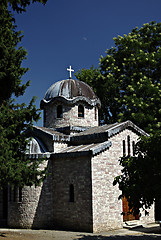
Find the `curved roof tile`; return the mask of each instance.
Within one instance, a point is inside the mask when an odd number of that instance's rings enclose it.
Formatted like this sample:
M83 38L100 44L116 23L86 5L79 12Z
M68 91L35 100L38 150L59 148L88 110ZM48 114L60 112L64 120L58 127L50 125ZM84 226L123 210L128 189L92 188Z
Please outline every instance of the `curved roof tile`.
M43 108L43 104L47 104L59 99L61 101L66 101L70 104L72 104L78 101L85 101L89 104L93 106L97 105L100 107L101 105L100 101L96 95L95 94L92 88L87 84L78 80L69 79L65 80L62 80L55 83L48 89L42 101L41 102L41 108Z

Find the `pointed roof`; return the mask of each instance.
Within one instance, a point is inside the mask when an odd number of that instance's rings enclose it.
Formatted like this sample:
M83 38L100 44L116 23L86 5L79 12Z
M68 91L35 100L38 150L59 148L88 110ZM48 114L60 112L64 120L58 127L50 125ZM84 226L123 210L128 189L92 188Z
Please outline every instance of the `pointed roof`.
M78 133L71 137L71 143L75 144L77 143L81 144L82 143L99 142L104 141L124 130L128 128L135 132L139 135L143 135L148 136L148 134L143 130L130 121L129 120L121 123L108 124L96 127L89 128L88 130Z
M87 155L90 156L94 156L104 151L112 146L112 141L109 139L113 136L125 130L125 129L129 129L138 134L138 136L141 135L149 136L146 132L141 129L130 121L126 121L126 122L110 124L97 127L93 127L88 129L73 136L66 135L56 131L55 130L42 127L38 127L34 126L34 130L37 136L40 134L40 135L47 134L47 136L53 140L58 141L70 142L69 143L70 145L56 153L51 153L47 155L49 158L49 155L52 156L52 159L56 158L73 157L79 157ZM32 158L40 157L40 154L36 155L37 154L30 154L29 157Z

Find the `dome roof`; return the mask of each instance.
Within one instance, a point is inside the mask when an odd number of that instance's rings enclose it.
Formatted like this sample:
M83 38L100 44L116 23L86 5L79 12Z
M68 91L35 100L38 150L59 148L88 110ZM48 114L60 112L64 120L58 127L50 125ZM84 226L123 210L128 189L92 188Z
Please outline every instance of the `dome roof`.
M83 82L78 80L68 79L66 80L62 80L55 83L48 89L42 101L41 102L41 108L43 108L43 104L47 104L59 99L61 101L65 101L69 103L67 104L72 104L80 100L85 101L89 104L93 106L97 105L100 107L101 104L100 101L90 86Z

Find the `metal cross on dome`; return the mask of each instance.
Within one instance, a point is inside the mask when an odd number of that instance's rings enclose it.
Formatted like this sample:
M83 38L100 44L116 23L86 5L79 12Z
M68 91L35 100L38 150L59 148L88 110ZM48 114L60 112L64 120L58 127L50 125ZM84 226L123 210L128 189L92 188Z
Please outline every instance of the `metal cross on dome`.
M71 80L71 72L75 72L74 71L71 67L70 65L68 69L67 67L67 71L69 71L70 77Z

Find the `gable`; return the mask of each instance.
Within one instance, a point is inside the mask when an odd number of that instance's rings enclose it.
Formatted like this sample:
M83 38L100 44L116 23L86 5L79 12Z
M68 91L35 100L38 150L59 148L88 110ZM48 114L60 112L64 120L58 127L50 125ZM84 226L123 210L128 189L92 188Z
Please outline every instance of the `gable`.
M134 132L139 136L141 135L145 135L148 136L148 134L130 121L125 121L127 122L120 123L108 124L97 127L94 127L87 130L83 132L81 132L71 137L71 138L70 142L74 145L86 143L95 142L100 142L107 141L107 139L109 139L113 136L118 134L123 131L123 130L128 129Z

